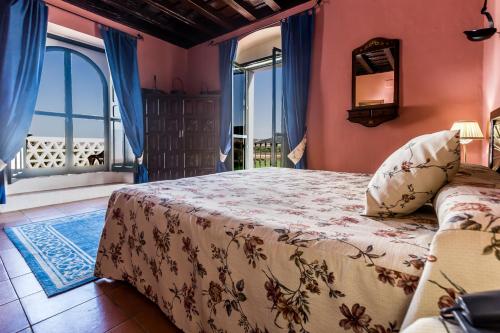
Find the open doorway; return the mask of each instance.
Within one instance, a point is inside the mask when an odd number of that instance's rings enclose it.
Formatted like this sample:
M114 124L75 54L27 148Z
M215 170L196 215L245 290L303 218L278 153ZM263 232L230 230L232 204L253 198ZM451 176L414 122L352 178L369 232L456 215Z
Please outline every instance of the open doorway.
M251 34L240 41L238 54L234 69L233 110L233 169L238 170L267 167L283 167L286 162L286 145L282 108L282 71L281 34L280 27L271 27Z

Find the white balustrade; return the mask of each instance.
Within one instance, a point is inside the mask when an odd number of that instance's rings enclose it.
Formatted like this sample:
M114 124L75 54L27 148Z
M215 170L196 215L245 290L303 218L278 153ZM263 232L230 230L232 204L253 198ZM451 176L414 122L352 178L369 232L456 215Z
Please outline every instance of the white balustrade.
M59 137L47 137L31 136L26 139L26 149L25 168L50 168L65 167L66 159L66 149L65 138ZM74 166L90 166L88 158L91 155L97 155L104 151L104 138L73 138L73 156ZM94 164L98 163L97 159Z

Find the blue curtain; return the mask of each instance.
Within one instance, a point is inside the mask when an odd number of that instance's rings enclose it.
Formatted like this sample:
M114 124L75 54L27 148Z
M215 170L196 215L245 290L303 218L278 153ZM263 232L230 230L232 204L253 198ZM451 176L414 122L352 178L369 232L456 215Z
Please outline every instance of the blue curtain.
M7 164L13 159L24 143L31 124L39 88L44 58L48 16L48 10L43 1L37 0L2 0L0 4L0 204L4 204L6 200L4 171Z
M221 92L220 128L220 157L216 169L217 172L223 172L228 170L225 161L232 148L232 117L233 95L233 63L235 59L238 40L234 38L219 44L219 69Z
M296 154L295 168L302 169L306 168L306 159L305 152L301 154L300 144L303 143L305 148L306 122L311 66L312 49L314 26L314 12L310 13L306 12L288 18L282 22L281 28L282 32L283 72L283 108L286 132L288 139L290 150L298 152Z
M144 125L142 100L138 67L137 52L137 39L125 33L109 28L101 27L101 33L104 41L106 54L115 90L119 104L121 117L126 136L136 158L137 168L134 178L135 183L143 183L148 182L148 172L143 163L142 159L144 148Z

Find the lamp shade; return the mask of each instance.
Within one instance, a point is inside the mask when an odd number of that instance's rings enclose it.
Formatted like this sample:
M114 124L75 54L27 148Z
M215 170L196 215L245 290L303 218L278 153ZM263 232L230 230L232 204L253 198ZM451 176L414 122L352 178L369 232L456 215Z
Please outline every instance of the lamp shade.
M456 121L452 126L451 130L460 130L460 139L465 140L479 139L483 139L484 137L479 125L476 121Z

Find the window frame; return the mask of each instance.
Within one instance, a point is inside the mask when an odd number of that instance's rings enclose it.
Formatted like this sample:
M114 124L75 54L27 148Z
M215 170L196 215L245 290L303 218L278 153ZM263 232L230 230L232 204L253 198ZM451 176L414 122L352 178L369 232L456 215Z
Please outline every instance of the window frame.
M24 177L31 177L51 175L58 175L72 173L81 173L105 171L109 168L109 133L109 128L110 124L109 117L109 108L108 83L101 69L86 55L76 50L61 46L47 46L45 52L63 52L64 60L64 84L65 94L64 113L60 113L47 110L35 110L34 115L49 117L57 117L65 119L65 147L66 145L65 155L66 159L64 167L56 168L41 168L33 169L25 167L17 178ZM72 71L71 56L75 55L84 60L95 69L102 84L103 104L103 115L99 116L76 114L73 111L73 102L72 95L73 91L72 82ZM78 119L99 120L103 122L104 128L104 136L105 156L103 165L82 167L83 166L74 166L73 153L74 140L73 133L73 119ZM67 40L63 42L69 43ZM104 53L104 49L100 52Z
M234 138L241 138L245 140L244 152L245 151L244 169L251 169L255 168L254 163L254 107L255 74L260 71L269 70L273 72L272 84L273 88L272 99L272 133L271 137L272 141L271 162L271 166L277 166L278 162L276 158L275 150L276 140L276 108L277 104L276 99L276 68L282 68L283 64L282 50L278 48L274 47L271 55L257 59L241 64L234 62L233 67L233 81L235 75L245 74L245 83L244 104L246 119L245 135L235 135L233 126L232 134L232 158L231 165L234 170ZM283 111L281 111L281 118L282 150L281 154L280 167L289 167L287 155L288 147L286 136L285 124ZM231 115L234 117L234 109Z
M66 159L64 167L56 168L23 168L15 170L11 169L9 164L8 180L11 184L13 179L30 178L34 177L54 175L77 174L106 171L129 172L134 172L134 158L128 158L131 152L125 133L118 137L114 133L114 124L122 123L118 105L114 91L111 75L107 78L100 67L88 56L77 50L68 47L58 46L46 46L45 52L58 51L64 52L64 66L65 112L61 113L44 110L35 110L33 115L65 118L65 140L66 150L65 155ZM92 66L97 72L103 87L103 116L97 116L78 114L73 114L71 59L72 54L79 56ZM74 166L73 145L73 119L81 119L100 120L104 122L104 143L105 149L104 164L96 166ZM92 51L105 54L104 48L50 33L48 33L47 38ZM116 140L122 140L122 147L123 162L115 163L116 156L115 145ZM21 160L25 162L25 149L23 144Z
M252 149L247 144L249 137L249 133L252 134L253 130L249 128L250 126L247 102L248 84L249 77L249 73L243 69L238 68L238 64L234 64L233 69L233 94L232 117L232 137L231 162L232 170L243 170L247 169L248 149ZM234 95L235 81L235 77L240 75L243 77L242 98L242 102L241 109L243 113L243 120L242 118L243 126L243 134L235 134L235 124L234 103L235 99ZM244 155L243 153L242 169L235 168L235 139L240 139L244 141L243 148Z
M110 76L111 85L110 112L109 122L110 130L109 129L110 137L110 147L109 151L112 151L112 156L111 171L122 172L135 172L135 158L133 155L130 145L127 140L121 119L121 115L119 110L119 106L116 95L114 91L112 82ZM115 144L116 140L122 140L122 147L123 163L115 163L116 157L116 153ZM120 123L123 129L123 136L117 138L114 127L115 123ZM126 159L130 152L131 159Z

